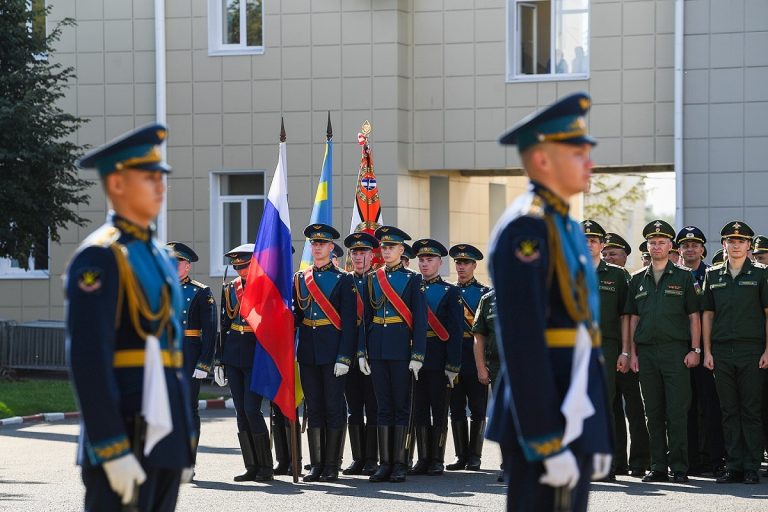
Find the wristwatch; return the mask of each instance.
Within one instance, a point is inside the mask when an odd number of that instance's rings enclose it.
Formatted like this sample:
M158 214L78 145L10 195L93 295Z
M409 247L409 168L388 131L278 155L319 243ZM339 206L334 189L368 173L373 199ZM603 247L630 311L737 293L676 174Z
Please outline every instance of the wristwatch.
M701 352L701 348L699 347L694 347L696 348L692 348L691 351L697 353L695 354L700 354Z

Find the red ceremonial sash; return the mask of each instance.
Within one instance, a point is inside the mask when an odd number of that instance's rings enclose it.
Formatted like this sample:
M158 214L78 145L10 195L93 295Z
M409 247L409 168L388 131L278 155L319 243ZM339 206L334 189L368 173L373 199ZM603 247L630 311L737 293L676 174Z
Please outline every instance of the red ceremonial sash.
M434 313L429 305L427 303L427 309L428 323L430 327L435 333L440 340L444 342L448 340L449 336L447 330L442 324Z
M313 275L313 268L311 267L304 270L304 282L313 298L328 319L336 329L341 330L341 319L339 314L321 290L315 281Z
M381 267L375 271L376 277L384 295L394 307L412 332L413 329L413 323L412 314L402 299L394 289L387 279L384 267Z

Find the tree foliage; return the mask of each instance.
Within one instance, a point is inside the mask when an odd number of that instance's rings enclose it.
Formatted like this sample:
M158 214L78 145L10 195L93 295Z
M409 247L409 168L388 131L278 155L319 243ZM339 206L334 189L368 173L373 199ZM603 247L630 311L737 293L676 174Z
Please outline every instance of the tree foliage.
M634 183L627 187L623 187L615 175L593 175L589 192L585 194L584 213L585 218L598 219L605 221L611 220L618 224L625 222L633 210L639 207L644 198L645 177L638 175L628 175L627 177L635 178Z
M16 259L25 269L29 256L46 257L48 240L59 241L61 231L69 224L84 225L86 220L77 214L75 207L88 201L84 191L89 182L78 177L75 160L86 149L73 142L73 135L84 120L62 110L57 104L74 78L74 69L55 62L51 59L63 28L75 24L71 19L61 20L46 34L41 21L51 10L40 6L44 2L33 1L31 10L28 0L3 0L0 4L0 256Z

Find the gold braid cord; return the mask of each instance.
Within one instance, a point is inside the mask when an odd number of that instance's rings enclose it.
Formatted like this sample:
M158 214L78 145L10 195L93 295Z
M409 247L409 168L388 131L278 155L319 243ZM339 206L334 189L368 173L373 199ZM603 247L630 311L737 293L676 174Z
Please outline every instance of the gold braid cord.
M545 219L548 235L548 247L550 258L550 267L554 271L566 310L571 318L576 322L589 321L591 317L590 313L584 272L578 272L575 283L563 255L558 231L551 215L546 215Z
M311 293L308 292L307 296L303 297L301 296L299 278L300 280L300 274L296 273L294 277L294 283L298 304L302 311L307 311L313 301Z
M144 339L151 335L159 337L163 329L169 324L171 307L167 286L163 286L160 307L157 313L153 312L146 299L140 285L137 281L128 261L125 248L118 244L112 244L110 247L114 253L117 265L120 285L118 293L118 312L122 311L122 300L124 295L132 325L140 337ZM141 324L142 318L150 322L158 322L157 330L151 333L144 330ZM119 318L120 312L116 317Z
M386 294L382 293L382 297L380 301L376 301L374 296L373 283L374 278L375 280L375 275L372 271L368 277L368 282L369 300L371 305L374 310L377 310L381 308L386 304L387 300Z
M225 294L225 311L229 319L232 321L239 312L240 303L239 303L232 307L231 302L231 294L229 289L227 289ZM231 282L228 288L232 287Z

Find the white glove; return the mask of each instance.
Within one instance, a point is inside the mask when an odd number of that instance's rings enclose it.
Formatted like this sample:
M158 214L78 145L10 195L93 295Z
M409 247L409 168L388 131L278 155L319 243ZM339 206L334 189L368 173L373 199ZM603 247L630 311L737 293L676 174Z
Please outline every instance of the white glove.
M612 460L612 454L595 453L593 457L593 471L591 479L594 480L602 480L609 474Z
M418 380L418 374L420 369L422 368L423 364L421 361L411 360L409 366L409 371L412 371L414 375L415 380Z
M208 374L205 370L195 369L192 377L195 379L204 379L206 378Z
M195 474L194 467L187 467L182 470L180 482L182 484L186 484L191 482L194 475Z
M225 371L223 366L216 366L214 369L214 379L217 385L223 387L227 385L228 381L225 377Z
M577 485L580 474L577 462L572 452L568 449L556 455L544 459L545 473L540 477L539 482L552 487L561 487L565 486L569 489L573 489Z
M103 462L102 466L107 476L110 486L114 492L122 497L122 504L126 505L131 502L134 492L138 492L138 486L142 484L146 479L146 475L135 456L130 453L104 463Z
M364 357L360 357L359 359L358 357L359 368L362 373L367 376L371 375L371 370L368 362L366 358Z
M335 377L339 377L344 375L348 373L349 369L349 365L348 365L336 362L334 368L334 375Z
M445 370L445 374L448 379L449 387L452 388L454 387L454 383L458 373L453 371Z

